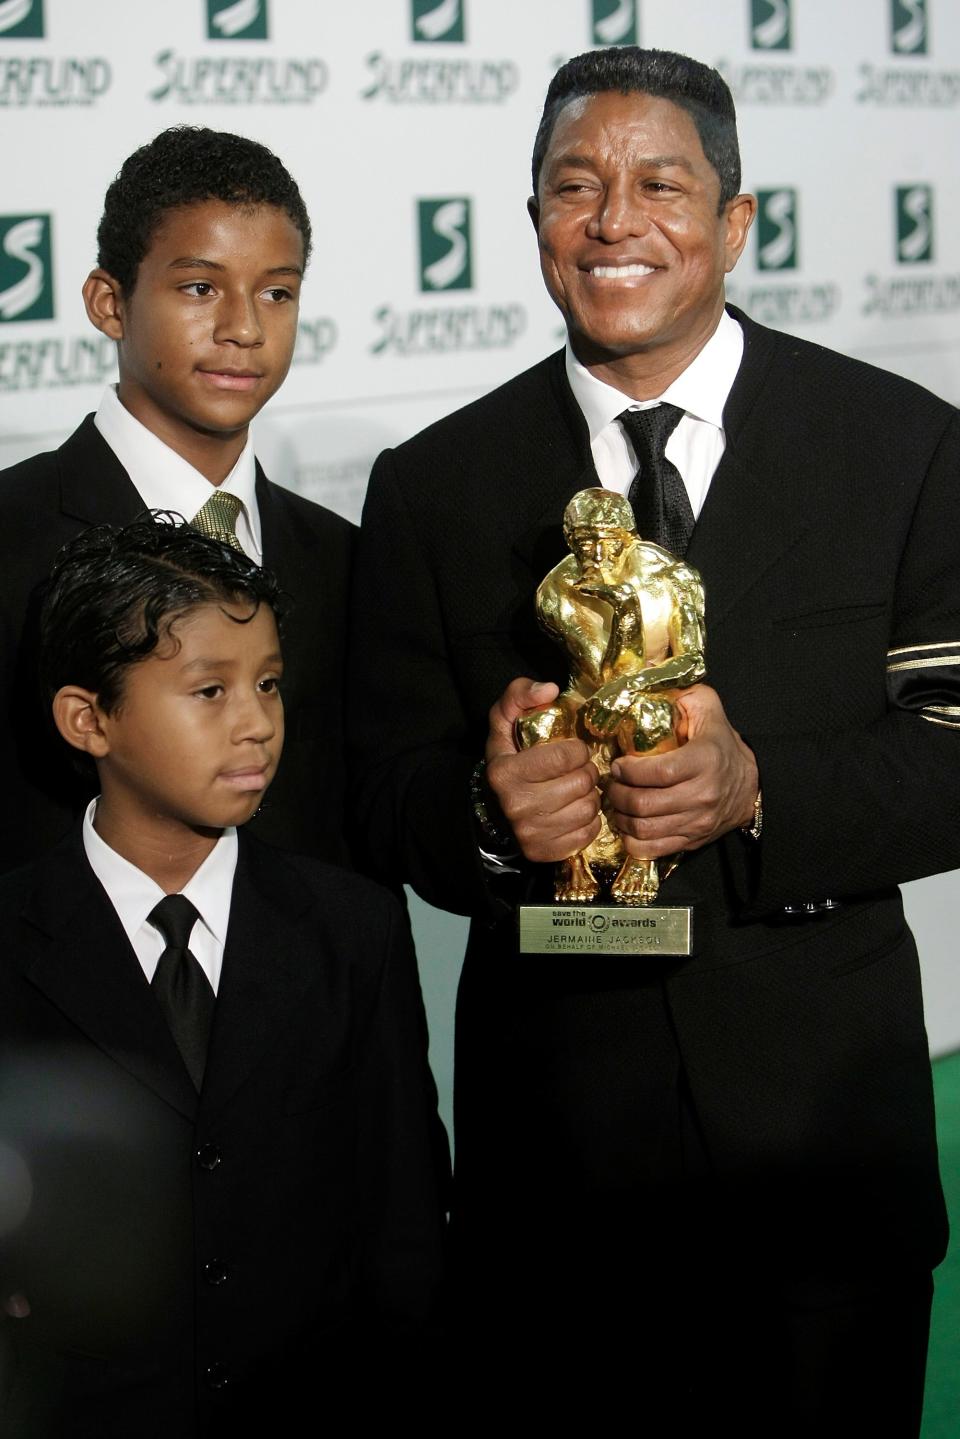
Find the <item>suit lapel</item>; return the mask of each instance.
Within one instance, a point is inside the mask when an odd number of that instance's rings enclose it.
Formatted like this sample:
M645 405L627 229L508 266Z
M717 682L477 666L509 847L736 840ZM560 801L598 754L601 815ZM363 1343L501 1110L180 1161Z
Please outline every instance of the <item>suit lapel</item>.
M222 1109L274 1045L283 1047L285 1027L293 1019L315 975L317 951L316 932L308 934L303 919L312 906L294 872L279 855L242 835L221 976L201 1101L202 1110L207 1120Z
M255 488L258 512L260 517L261 533L264 563L273 569L277 564L277 556L285 549L288 537L283 515L273 493L274 487L267 479L258 460L255 463Z
M85 857L79 825L42 865L40 882L25 907L23 917L36 933L24 967L24 976L99 1048L176 1110L192 1120L198 1101L173 1040L111 902L90 869Z
M88 415L83 422L58 450L62 512L86 524L126 524L135 519L146 507L131 478L95 426L93 415Z
M286 575L289 571L298 576L305 572L311 573L311 589L315 584L314 568L318 560L318 547L310 530L296 521L282 489L268 480L257 460L256 465L256 498L260 518L264 564L274 571Z
M329 665L339 638L333 626L322 622L322 615L340 615L342 600L330 593L327 560L322 547L309 527L298 520L285 492L267 480L258 462L256 469L256 493L261 525L264 565L276 574L292 603L283 625L283 647L286 666L286 692L292 714L296 712L301 693Z
M581 489L595 487L600 484L591 452L588 427L567 381L564 351L558 351L546 361L551 404L530 409L524 419L524 427L528 432L527 443L536 460L529 466L529 481L517 489L517 498L525 508L519 523L512 526L514 551L535 576L537 583L567 552L562 530L562 516L568 500Z
M707 596L708 628L725 618L787 550L793 547L810 524L811 494L781 480L796 466L794 437L770 421L771 394L777 390L769 381L780 338L734 310L734 316L744 329L745 347L740 369L724 410L725 452L713 478L686 556L703 577Z

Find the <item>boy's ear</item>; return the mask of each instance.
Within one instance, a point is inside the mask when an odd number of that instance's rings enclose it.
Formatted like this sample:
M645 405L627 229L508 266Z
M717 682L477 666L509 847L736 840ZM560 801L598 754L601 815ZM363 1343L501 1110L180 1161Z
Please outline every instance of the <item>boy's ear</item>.
M124 301L120 283L106 271L98 268L90 272L82 288L82 294L87 315L92 325L109 338L118 341L123 340L124 322Z
M77 686L65 686L58 691L51 702L54 722L62 738L73 747L86 753L93 759L103 758L109 751L109 744L102 721L103 713L99 706L97 696L92 692Z

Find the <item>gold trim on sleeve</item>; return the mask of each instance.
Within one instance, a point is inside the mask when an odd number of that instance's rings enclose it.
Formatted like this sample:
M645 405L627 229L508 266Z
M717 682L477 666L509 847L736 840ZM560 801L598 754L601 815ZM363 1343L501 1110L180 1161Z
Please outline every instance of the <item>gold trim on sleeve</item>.
M908 661L900 661L886 666L887 672L891 673L896 671L934 667L939 667L952 664L960 665L960 654L953 654Z
M900 654L911 653L915 651L934 650L949 648L953 647L960 642L954 641L939 642L933 643L908 645L894 648L887 651L888 656Z

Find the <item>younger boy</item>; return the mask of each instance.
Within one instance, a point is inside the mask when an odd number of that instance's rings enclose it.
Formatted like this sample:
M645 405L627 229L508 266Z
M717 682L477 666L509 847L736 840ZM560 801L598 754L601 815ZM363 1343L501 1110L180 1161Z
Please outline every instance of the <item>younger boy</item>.
M0 587L0 740L7 759L6 804L0 817L0 871L41 853L64 834L91 796L47 742L25 695L33 690L35 631L26 620L34 587L45 577L60 546L90 523L127 523L146 508L174 510L203 529L226 532L254 561L271 566L292 602L285 640L288 740L284 768L254 827L271 842L338 861L344 857L341 691L347 582L354 530L344 519L267 481L253 454L249 423L282 383L291 362L296 336L299 293L311 246L311 225L298 187L275 154L254 141L228 133L181 126L166 130L128 157L107 192L98 234L97 265L82 286L91 324L118 345L119 382L57 451L33 457L0 474L0 528L6 545Z
M97 773L99 792L81 823L48 857L0 879L0 1294L5 1306L2 1435L178 1439L209 1434L312 1432L299 1407L347 1403L362 1416L408 1359L431 1311L438 1276L439 1218L431 1145L424 1019L406 926L395 898L370 882L317 861L278 852L237 831L259 806L276 770L285 732L276 582L242 554L189 528L143 520L124 529L97 527L74 539L57 562L41 617L41 667L59 734Z

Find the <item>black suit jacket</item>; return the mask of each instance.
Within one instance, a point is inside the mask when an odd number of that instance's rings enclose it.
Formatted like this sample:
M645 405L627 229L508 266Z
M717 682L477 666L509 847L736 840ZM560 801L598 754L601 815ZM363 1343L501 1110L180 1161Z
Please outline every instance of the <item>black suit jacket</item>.
M39 854L63 836L94 789L75 773L68 750L54 733L35 683L37 592L62 544L91 524L126 524L143 511L143 502L129 477L89 416L58 450L33 457L0 474L0 532L3 536L4 562L0 576L0 733L8 759L7 798L0 821L0 869L8 869ZM346 520L268 481L257 465L256 490L263 535L264 563L275 572L291 603L284 631L286 739L283 759L262 811L252 823L254 832L273 843L338 862L346 857L343 835L342 684L345 653L346 598L355 529Z
M456 1141L459 1205L476 1227L518 1228L515 1201L547 1216L562 1194L574 1209L592 1195L609 1225L614 1202L633 1207L646 1182L647 1162L631 1139L632 1117L646 1106L659 1055L676 1051L650 1028L649 985L662 983L671 1027L713 1172L737 1194L737 1213L807 1270L827 1261L869 1268L880 1247L889 1263L932 1264L946 1242L916 952L903 918L897 882L960 864L960 734L923 713L929 692L897 706L887 685L888 650L943 644L945 694L956 700L960 630L960 423L956 410L909 382L738 317L745 330L745 355L723 417L727 443L687 554L705 580L708 679L757 756L764 795L765 833L754 848L737 832L684 859L662 894L695 903L696 953L653 971L641 961L560 961L517 956L512 913L499 916L479 862L467 795L469 770L483 752L489 707L517 674L565 681L565 657L535 626L534 588L565 552L560 519L571 494L597 482L586 427L557 354L380 459L370 481L359 550L352 650L360 669L352 684L370 698L356 718L358 813L371 863L383 874L401 872L428 900L474 917L457 1006ZM841 908L803 924L784 922L785 904L840 899ZM544 890L551 866L529 883Z
M405 916L394 898L369 881L313 860L280 853L243 835L203 1091L197 1096L116 913L85 859L78 827L49 857L0 879L0 1200L2 1293L26 1293L32 1314L3 1327L7 1345L5 1435L159 1436L285 1431L301 1399L330 1406L343 1394L362 1407L374 1390L350 1387L395 1358L413 1363L436 1297L440 1232L423 1011Z

